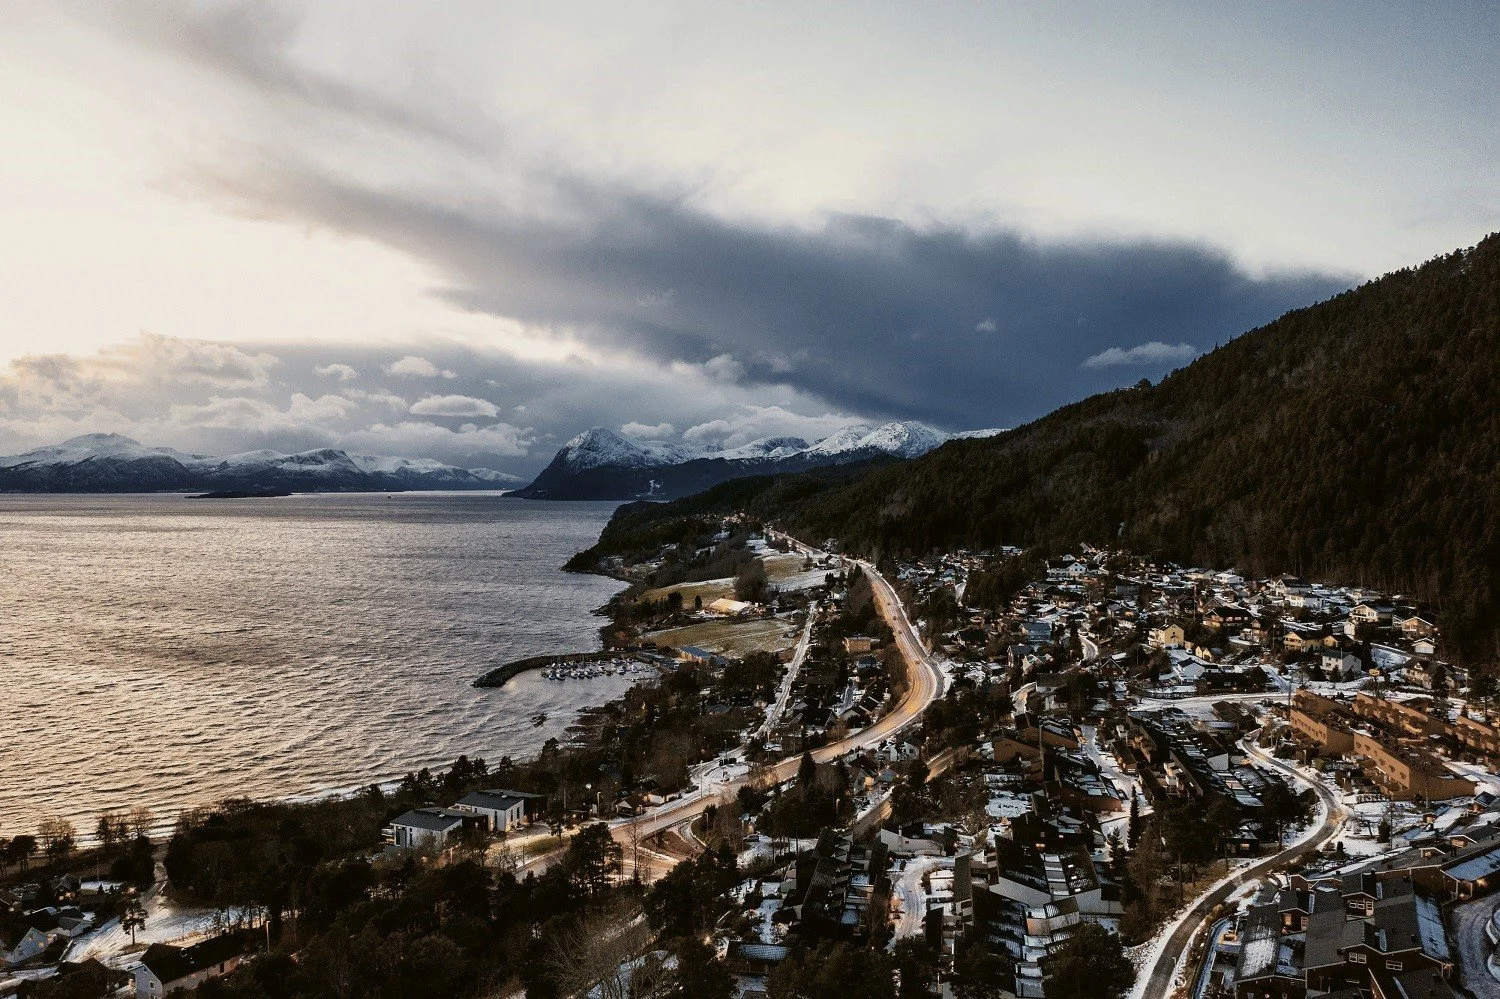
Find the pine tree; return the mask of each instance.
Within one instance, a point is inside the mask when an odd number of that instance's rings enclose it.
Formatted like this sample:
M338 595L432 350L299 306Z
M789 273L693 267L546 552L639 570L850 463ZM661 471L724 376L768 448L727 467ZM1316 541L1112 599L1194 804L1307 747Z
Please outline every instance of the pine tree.
M1140 830L1140 805L1138 792L1132 787L1132 797L1127 829L1127 842L1129 847L1134 849L1138 842Z
M121 928L131 934L132 948L135 944L137 931L144 928L146 923L146 913L143 905L136 891L132 889L126 893L120 917Z

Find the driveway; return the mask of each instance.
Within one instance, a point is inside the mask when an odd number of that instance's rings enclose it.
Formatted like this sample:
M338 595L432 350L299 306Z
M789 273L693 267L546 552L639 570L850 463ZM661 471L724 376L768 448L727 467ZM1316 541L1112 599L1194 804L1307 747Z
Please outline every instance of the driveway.
M1485 927L1500 900L1500 896L1491 896L1453 907L1450 911L1450 923L1455 957L1461 972L1463 984L1479 999L1500 999L1500 984L1489 970L1488 963L1493 949L1485 934Z

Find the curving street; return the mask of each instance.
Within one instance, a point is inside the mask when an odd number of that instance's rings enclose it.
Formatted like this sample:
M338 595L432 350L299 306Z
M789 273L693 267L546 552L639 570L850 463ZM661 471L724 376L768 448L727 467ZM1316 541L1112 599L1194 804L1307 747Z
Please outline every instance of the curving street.
M1297 770L1264 753L1248 741L1242 743L1247 753L1258 761L1313 789L1325 805L1324 819L1317 832L1302 842L1252 865L1203 895L1173 928L1142 989L1139 984L1132 994L1136 996L1158 997L1170 994L1177 966L1186 947L1214 907L1221 903L1247 882L1263 876L1319 849L1337 833L1345 816L1338 797L1321 784L1310 779Z
M884 742L920 718L925 708L944 692L945 675L936 660L926 652L893 587L870 563L858 562L870 579L877 609L890 628L906 666L908 686L901 700L874 724L839 741L812 751L817 762L829 762L847 753ZM702 788L692 796L663 804L637 817L612 823L611 834L628 855L636 845L695 818L724 797L735 794L748 778L739 777L718 783L713 789ZM784 757L765 772L775 780L782 781L795 777L801 754ZM642 870L658 874L658 866L669 866L678 859L655 851L643 852ZM543 871L561 854L561 846L522 864L522 871ZM826 554L787 537L788 541L799 551L816 557ZM804 646L810 635L810 626L803 639Z
M907 667L908 688L900 702L868 728L812 752L817 762L829 762L849 752L884 742L918 719L929 704L942 694L945 678L940 666L924 649L893 588L873 566L859 562L871 580L878 610L889 626ZM696 817L723 795L735 793L745 782L743 778L723 783L712 796L701 791L693 797L665 804L639 817L618 823L614 829L616 840L629 840L632 835L648 836ZM801 759L799 754L786 757L767 770L779 782L794 777Z

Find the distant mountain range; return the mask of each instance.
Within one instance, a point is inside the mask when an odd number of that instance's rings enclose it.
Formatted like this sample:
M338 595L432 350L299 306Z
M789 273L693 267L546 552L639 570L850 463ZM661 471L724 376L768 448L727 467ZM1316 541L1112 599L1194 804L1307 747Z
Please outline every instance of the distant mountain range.
M884 462L919 457L956 437L986 436L1001 432L992 429L951 436L916 422L893 422L877 426L853 424L813 443L797 437L767 437L729 450L630 437L604 427L595 427L569 440L535 480L512 495L533 499L594 500L671 499L695 493L731 479L869 462Z
M352 455L340 449L320 449L289 454L262 449L223 457L184 453L167 447L149 447L119 434L88 434L12 457L0 457L0 492L105 492L298 490L303 491L368 491L503 489L522 481L517 477L483 468L465 469L430 460Z

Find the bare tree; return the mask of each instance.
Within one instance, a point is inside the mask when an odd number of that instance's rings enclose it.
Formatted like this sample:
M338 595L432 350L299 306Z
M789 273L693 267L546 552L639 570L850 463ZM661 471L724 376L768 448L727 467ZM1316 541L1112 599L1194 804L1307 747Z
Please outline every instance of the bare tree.
M72 823L60 817L52 816L42 820L38 827L38 834L43 850L50 860L60 855L67 855L76 841L76 831Z
M153 820L153 816L149 809L142 806L135 806L128 811L126 818L131 834L138 838L148 836Z
M502 832L497 842L488 852L485 857L486 864L501 874L515 874L522 865L522 857Z
M716 845L727 845L737 853L744 849L746 828L740 814L737 795L726 791L720 796L715 814L713 829L707 832Z
M639 822L631 820L626 827L630 851L630 860L633 879L644 884L650 880L649 876L643 877L641 871L642 848L641 843L642 839Z
M546 959L547 968L561 996L589 995L596 987L603 999L630 999L633 994L631 979L634 969L631 963L636 956L644 952L650 937L649 927L643 915L632 907L624 906L586 916L556 934Z

